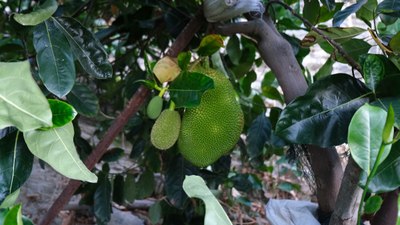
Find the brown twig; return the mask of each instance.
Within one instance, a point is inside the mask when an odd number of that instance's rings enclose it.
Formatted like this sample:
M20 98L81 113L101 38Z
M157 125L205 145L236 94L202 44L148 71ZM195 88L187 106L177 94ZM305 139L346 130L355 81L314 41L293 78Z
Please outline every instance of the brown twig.
M362 70L360 65L349 55L347 53L341 46L341 45L329 37L324 34L321 30L316 27L306 19L301 16L296 12L287 4L278 0L272 0L267 3L266 8L266 12L268 11L269 7L273 4L278 4L282 6L286 9L290 11L294 16L302 21L308 28L312 30L318 34L324 39L341 54L346 61L354 68L359 72L362 74Z
M106 151L115 138L121 131L131 116L135 114L145 101L149 95L149 90L142 85L132 97L125 108L109 128L103 138L89 156L85 162L86 166L90 169L92 169ZM185 28L177 38L168 52L168 55L175 57L187 46L194 35L205 21L202 14L202 10L201 8L194 18L187 24ZM59 212L68 202L82 182L75 180L71 180L66 187L50 208L40 224L41 225L50 225Z

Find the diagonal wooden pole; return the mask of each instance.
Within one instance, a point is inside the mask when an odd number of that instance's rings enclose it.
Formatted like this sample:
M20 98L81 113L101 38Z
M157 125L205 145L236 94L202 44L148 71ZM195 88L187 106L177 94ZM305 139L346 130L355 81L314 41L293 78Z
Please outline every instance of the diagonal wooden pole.
M127 105L118 117L114 121L107 131L105 135L85 161L86 166L91 170L101 158L116 137L122 130L127 123L130 117L136 113L146 100L150 93L150 92L145 86L141 86L129 101ZM205 22L201 8L197 13L185 27L172 45L167 54L172 57L176 57L179 53L185 49L195 34ZM80 187L81 182L76 180L70 180L66 187L52 205L42 220L40 225L50 225L59 212L69 201L75 192Z

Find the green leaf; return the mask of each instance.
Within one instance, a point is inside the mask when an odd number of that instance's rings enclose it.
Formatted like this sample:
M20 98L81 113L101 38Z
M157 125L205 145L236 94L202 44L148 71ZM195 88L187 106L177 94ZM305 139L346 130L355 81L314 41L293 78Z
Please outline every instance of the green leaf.
M351 121L349 126L348 139L348 144L351 150L351 154L354 160L360 167L364 171L369 175L371 172L377 159L378 154L380 149L383 142L382 137L386 119L387 115L386 111L378 107L373 106L366 104L358 109L354 115ZM388 156L391 146L392 145L385 145L384 152L379 161L378 165ZM393 134L393 128L392 131Z
M124 203L124 175L120 174L116 174L114 178L112 188L113 193L112 194L112 201L120 205L123 205Z
M367 3L362 6L361 9L356 12L356 17L362 20L370 26L370 21L374 19L376 15L375 10L376 12L377 3L378 5L377 0L368 0Z
M130 202L136 199L144 199L150 196L153 192L155 187L155 183L154 174L152 171L148 170L144 171L137 180L132 174L128 174L124 185L125 195L126 200Z
M149 209L149 216L151 224L159 224L161 222L162 216L162 207L160 201L156 201Z
M388 110L387 111L387 115L384 128L383 130L382 139L384 144L386 144L392 141L393 139L393 129L395 122L395 115L393 107L390 105Z
M43 4L36 7L35 8L32 13L24 14L18 13L14 15L14 19L19 23L25 26L34 26L41 23L51 17L58 7L58 4L56 0L48 0L43 3Z
M383 80L379 83L376 89L376 92L379 97L388 97L399 96L400 94L398 87L400 86L400 76L385 76Z
M360 81L346 74L337 74L320 79L310 86L305 95L297 98L288 105L282 112L276 126L276 134L289 142L301 144L313 144L325 147L337 145L341 144L347 141L348 125L353 115L358 108L368 101L367 93L370 93L367 87Z
M192 72L184 71L172 82L168 90L169 90L171 99L175 104L177 108L184 107L197 107L200 103L202 94L209 89L214 88L214 81L209 77L204 74L196 72Z
M52 120L53 124L52 128L61 127L69 123L74 119L77 114L77 113L73 107L67 103L59 100L53 99L48 99L49 103L52 113Z
M392 145L392 149L386 159L380 164L374 177L368 187L369 191L376 193L381 193L388 192L394 190L400 186L400 142L396 142L396 143ZM359 184L365 184L366 176L363 176Z
M384 1L380 2L377 8L377 13L380 14L378 13L391 14L395 14L398 18L400 11L400 0L382 0Z
M314 25L318 23L318 20L320 16L320 4L318 0L305 0L304 2L303 13L303 17L308 20L308 21Z
M182 187L184 179L185 179L186 175L198 174L199 170L188 162L184 160L182 156L179 155L172 158L169 162L167 168L168 168L165 175L165 192L168 199L171 204L176 208L183 209L188 198L184 191Z
M226 48L227 53L230 60L234 65L239 65L242 53L240 46L240 42L238 37L236 36L238 35L234 35L230 37L228 42Z
M73 55L68 43L68 41L64 35L54 24L53 20L47 20L34 28L34 46L37 53L37 61L39 69L39 74L43 83L50 92L61 98L68 94L74 85L76 75Z
M368 52L371 47L372 46L365 41L360 39L351 39L340 45L342 46L342 47L348 55L354 59L354 60L359 61L360 56L368 53ZM347 63L347 61L335 48L334 59L337 61L343 63Z
M265 115L265 113L262 113L252 122L247 132L246 145L247 143L247 151L250 158L250 160L254 159L262 155L263 153L263 149L266 142L270 140L272 131L272 126L269 120Z
M43 127L48 127L52 126L52 116L48 101L44 96L31 75L30 69L30 65L28 61L22 61L24 62L0 63L0 129L10 126L15 126L21 131L27 131Z
M21 205L16 205L8 211L4 219L3 225L23 225L22 216L22 214Z
M329 11L331 11L335 9L336 4L334 0L324 0L322 1L321 1L323 5L327 7Z
M94 195L94 203L93 208L96 219L97 224L107 224L111 219L112 208L111 195L112 188L111 183L107 175L107 174L102 171L99 175L98 187L97 187L95 192Z
M388 112L389 107L393 107L394 111L395 122L395 126L398 128L400 128L400 99L398 98L393 97L389 98L379 98L375 101L371 103L372 105L381 107L382 108L386 111Z
M325 28L321 27L322 28L318 28L322 31L322 33L331 39L339 43L344 43L349 40L358 35L365 32L365 29L360 28L356 27L341 28L337 27L329 27ZM314 31L310 31L301 42L301 46L306 47L313 46L311 45L326 43L326 40L325 40L318 34Z
M397 54L400 54L400 30L397 34L392 37L389 43L390 48Z
M99 101L97 97L87 86L82 84L76 83L70 93L66 96L69 103L76 109L78 113L88 117L91 117L96 116L99 110Z
M377 55L368 54L362 66L364 77L366 84L374 93L379 83L383 78L385 74L385 71L384 64Z
M329 57L322 67L318 70L318 72L314 75L314 79L317 80L327 76L331 75L333 70L333 64L336 62L330 57Z
M278 102L284 103L284 100L282 95L277 88L270 86L262 86L262 95L270 99L280 101Z
M253 82L257 80L257 74L252 70L243 77L242 77L240 81L241 85L241 88L244 94L248 96L250 95L252 91L252 87L251 86Z
M20 193L20 189L17 189L17 190L7 196L4 200L0 205L0 209L3 208L8 208L14 206L18 198Z
M108 61L108 57L102 45L98 39L94 35L94 34L81 25L78 21L72 18L63 17L61 18L51 18L54 22L58 29L62 31L66 37L71 47L72 51L74 55L79 61L82 66L87 73L92 76L99 79L111 78L113 73L111 64Z
M187 51L185 52L183 52L179 53L177 60L178 58L178 64L182 71L183 70L187 70L187 68L190 62L191 58L191 52Z
M378 211L380 208L383 202L383 198L378 195L374 195L374 196L369 197L366 202L364 208L364 213L367 214L372 214Z
M201 40L201 41L199 46L197 50L197 53L201 56L209 56L216 52L222 47L224 47L224 45L223 40L221 36L216 34L211 34L206 36Z
M18 131L13 130L8 132L4 138L0 139L0 204L4 200L7 195L11 194L19 189L25 182L30 176L33 164L33 155L29 151L25 143L21 133Z
M340 11L335 14L332 22L334 27L339 27L345 19L353 13L357 12L363 5L367 3L367 0L358 0L356 3L349 6L343 10Z
M201 177L192 175L194 176L186 176L186 177L183 183L183 188L186 193L189 197L193 197L201 199L205 203L206 211L204 222L204 224L209 225L232 225L231 221L224 210L215 197L209 189L204 181Z
M54 128L44 131L36 130L24 132L24 137L28 147L33 154L50 165L57 171L67 177L73 179L85 181L93 183L97 182L97 176L89 171L80 159L73 142L74 130L72 123L71 122L62 127Z
M109 150L107 150L107 152L102 156L101 161L109 162L113 162L118 160L119 159L124 156L124 150L120 148L113 148Z

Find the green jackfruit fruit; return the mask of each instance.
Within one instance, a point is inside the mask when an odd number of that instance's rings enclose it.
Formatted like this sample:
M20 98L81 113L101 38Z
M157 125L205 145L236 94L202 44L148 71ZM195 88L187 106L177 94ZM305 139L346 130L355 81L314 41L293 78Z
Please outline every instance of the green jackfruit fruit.
M178 140L178 147L183 157L198 167L204 167L210 165L224 155L230 152L237 142L240 136L243 126L244 121L243 117L243 113L237 100L235 92L229 80L221 73L215 70L209 69L196 68L196 71L207 75L214 80L214 84L215 88L207 91L203 94L200 105L194 108L186 109L182 119L181 129Z
M177 140L179 135L181 124L181 119L180 115L177 111L166 109L160 113L160 115L155 122L152 128L150 135L151 143L157 148L161 150L166 150L173 146Z
M154 119L158 118L162 110L163 105L163 101L162 97L158 96L154 96L150 101L147 106L147 114L149 118Z

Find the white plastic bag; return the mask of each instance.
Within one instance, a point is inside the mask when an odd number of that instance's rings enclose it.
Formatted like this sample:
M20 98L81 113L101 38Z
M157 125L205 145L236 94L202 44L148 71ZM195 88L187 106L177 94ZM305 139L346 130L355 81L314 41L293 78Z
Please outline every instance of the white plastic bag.
M319 221L316 219L317 215L317 211L318 205L314 203L306 201L288 200L280 200L270 199L265 207L267 220L273 225L320 225Z

